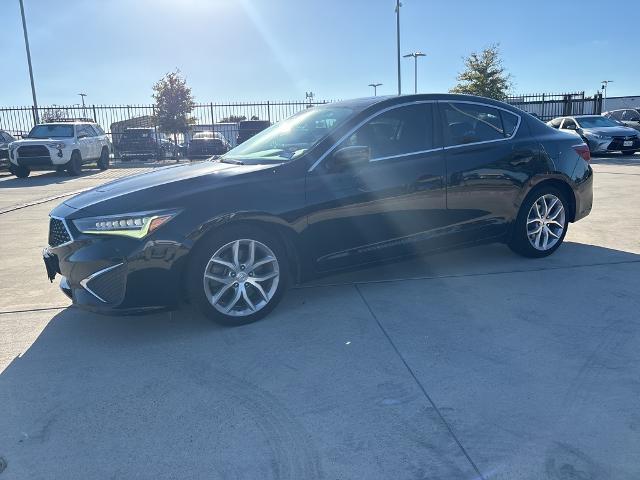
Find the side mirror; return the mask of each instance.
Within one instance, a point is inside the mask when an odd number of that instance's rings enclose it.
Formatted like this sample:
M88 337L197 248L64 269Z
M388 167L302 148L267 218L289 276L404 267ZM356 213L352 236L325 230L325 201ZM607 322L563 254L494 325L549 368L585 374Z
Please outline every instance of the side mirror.
M564 129L571 130L577 130L577 127L574 125L569 125L563 128L566 128Z
M629 121L636 122L640 122L640 117L631 117L633 118L629 119Z
M328 166L331 171L341 171L349 168L367 164L370 159L370 148L367 146L348 146L336 150L332 155Z
M79 139L87 138L89 136L85 134L80 134L76 137Z

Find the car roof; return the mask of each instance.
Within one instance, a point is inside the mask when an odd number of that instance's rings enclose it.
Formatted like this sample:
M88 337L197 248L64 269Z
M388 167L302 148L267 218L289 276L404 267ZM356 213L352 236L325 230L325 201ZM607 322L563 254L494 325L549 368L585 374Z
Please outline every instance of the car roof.
M505 108L518 114L522 114L523 111L513 106L500 101L478 96L462 94L429 93L427 94L418 94L396 95L368 97L345 100L319 105L320 109L325 106L338 107L347 107L357 111L361 111L373 106L382 106L386 104L390 106L397 103L408 103L414 101L466 101L482 103L497 106L495 107Z

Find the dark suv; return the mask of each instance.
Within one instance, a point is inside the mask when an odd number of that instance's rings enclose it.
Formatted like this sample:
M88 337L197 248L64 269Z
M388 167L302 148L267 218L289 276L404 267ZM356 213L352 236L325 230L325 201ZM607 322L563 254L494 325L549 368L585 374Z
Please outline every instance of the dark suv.
M603 113L603 116L616 120L624 124L629 127L633 128L640 131L640 108L629 108L627 109L623 109L615 110Z
M262 120L248 120L244 121L240 121L238 127L238 134L236 138L236 146L242 143L255 135L270 126L270 122Z
M118 143L117 150L122 160L127 161L133 158L148 159L156 158L154 159L174 158L177 154L177 146L162 133L153 128L127 128Z
M6 169L10 169L9 154L8 147L9 143L13 142L17 139L11 135L7 131L0 130L0 170Z
M169 167L111 182L67 199L50 213L49 246L44 255L49 278L62 273L61 286L77 306L106 313L174 306L183 293L209 317L221 323L236 325L258 320L274 308L289 285L335 270L427 252L502 241L517 253L531 258L551 255L562 243L570 223L589 215L592 207L592 172L588 148L578 136L553 129L514 106L475 96L443 94L364 98L313 107L274 125L216 160Z

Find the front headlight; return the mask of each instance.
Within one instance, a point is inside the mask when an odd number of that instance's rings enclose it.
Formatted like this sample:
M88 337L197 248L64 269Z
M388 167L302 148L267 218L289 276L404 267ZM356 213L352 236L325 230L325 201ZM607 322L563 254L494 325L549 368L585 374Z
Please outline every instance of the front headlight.
M593 138L600 140L612 140L613 138L614 137L604 135L594 134L596 133L585 132L585 136Z
M66 148L66 144L62 142L54 142L50 143L46 143L48 147L57 149L61 150L65 148Z
M177 215L179 211L148 211L146 212L136 212L117 215L90 217L73 220L73 223L80 232L87 234L114 235L123 236L139 239L146 236L154 231Z

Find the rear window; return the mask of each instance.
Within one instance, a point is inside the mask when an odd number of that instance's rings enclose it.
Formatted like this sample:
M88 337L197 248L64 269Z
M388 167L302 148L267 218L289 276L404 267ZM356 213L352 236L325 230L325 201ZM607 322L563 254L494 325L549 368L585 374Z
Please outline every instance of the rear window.
M504 111L504 117L501 110L483 105L451 102L443 104L444 127L447 145L451 146L504 139L514 134L519 117Z
M153 134L153 130L129 130L124 132L123 137L124 138L144 138L148 137Z
M197 132L199 133L195 133L193 137L195 139L209 139L214 138L214 133L212 132Z
M74 137L74 125L59 125L53 124L51 125L38 125L33 128L28 135L28 138L69 138Z

